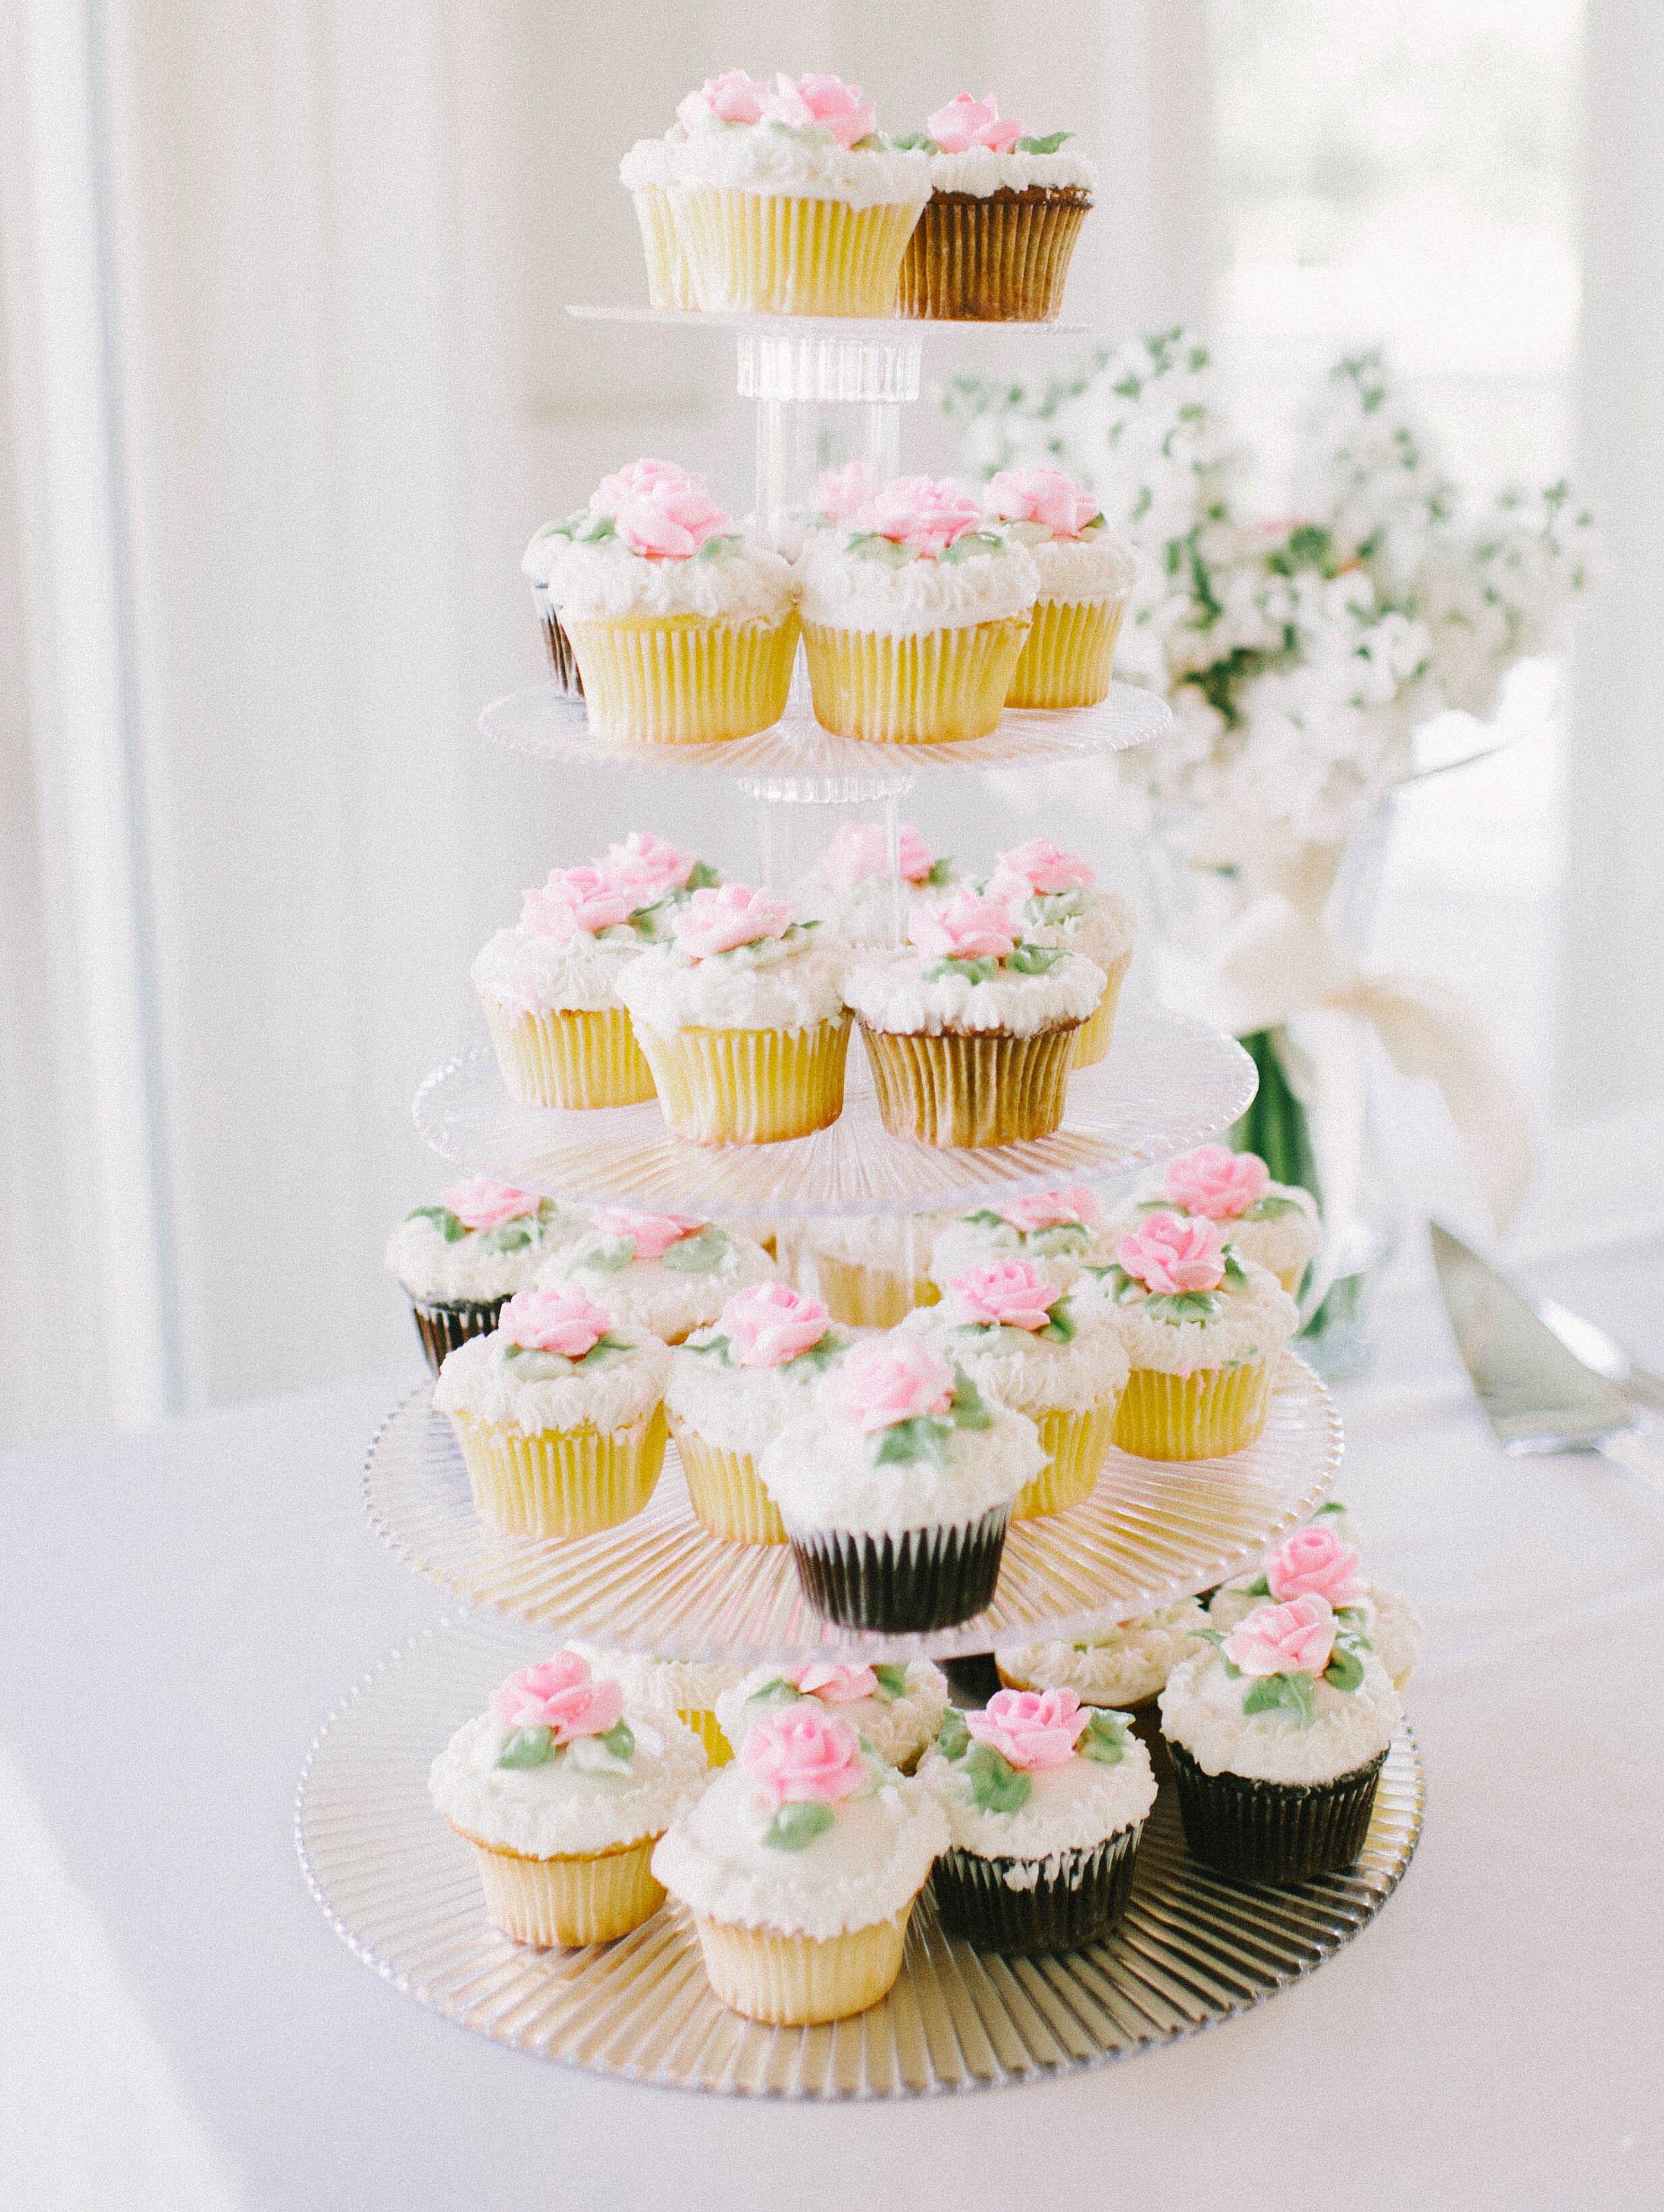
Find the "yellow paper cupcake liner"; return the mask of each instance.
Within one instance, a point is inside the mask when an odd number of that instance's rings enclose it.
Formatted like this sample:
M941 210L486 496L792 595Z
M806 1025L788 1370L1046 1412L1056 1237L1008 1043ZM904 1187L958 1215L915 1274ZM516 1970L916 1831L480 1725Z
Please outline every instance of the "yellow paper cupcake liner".
M635 191L633 199L642 240L647 269L650 306L655 309L692 310L698 305L689 266L682 247L668 194L659 186L647 186Z
M843 2018L867 2009L888 1992L899 1975L912 1900L893 1918L827 1939L782 1934L694 1917L713 1993L723 2004L754 2021L774 2025L805 2025Z
M780 314L883 317L894 313L902 258L920 210L915 204L856 209L841 202L756 193L718 187L678 186L670 195L677 228L700 307L707 311L738 311Z
M501 1533L538 1537L565 1537L587 1534L631 1518L646 1506L659 1477L667 1432L663 1405L633 1426L607 1432L591 1428L525 1434L459 1412L451 1416L468 1471L476 1508L489 1526Z
M667 1033L642 1028L638 1036L652 1067L665 1120L677 1138L701 1144L758 1144L780 1141L810 1133L837 1120L842 1108L850 1016L842 1012L817 1024L793 1030L722 1030L688 1027Z
M987 196L948 191L933 194L907 245L901 275L897 307L902 314L939 319L1045 321L1060 313L1066 270L1091 198L1082 187L1002 189Z
M595 1010L552 1010L519 1016L488 996L483 1004L506 1087L517 1102L529 1105L587 1109L642 1103L655 1095L652 1071L638 1045L629 1013L622 1006Z
M705 1749L709 1767L714 1770L728 1763L733 1756L732 1750L713 1709L677 1709L679 1717L699 1736Z
M1090 1498L1114 1435L1116 1407L1112 1403L1083 1410L1049 1409L1032 1415L1039 1431L1039 1443L1048 1455L1048 1466L1020 1491L1011 1510L1013 1521L1042 1517L1067 1510Z
M815 716L824 727L847 738L888 743L950 743L987 735L997 726L1029 625L1023 616L902 635L805 623L803 629Z
M602 1854L535 1859L471 1839L484 1891L488 1916L495 1927L517 1942L541 1947L571 1947L613 1941L647 1921L664 1900L665 1892L651 1873L650 1862L657 1835Z
M1111 1043L1120 990L1132 958L1129 952L1107 967L1108 986L1096 1008L1077 1031L1070 1064L1072 1070L1097 1064L1107 1055Z
M1094 705L1107 697L1111 685L1114 653L1123 616L1124 599L1104 599L1072 603L1042 601L1035 605L1031 626L1013 671L1005 704L1012 708L1056 709Z
M1113 1441L1120 1449L1150 1459L1180 1461L1227 1455L1252 1443L1263 1431L1268 1415L1272 1385L1272 1363L1259 1359L1224 1369L1202 1369L1186 1377L1148 1368L1134 1368L1117 1408Z
M881 1117L890 1133L941 1146L976 1147L1001 1145L1049 1135L1062 1120L1074 1036L1080 1025L1070 1022L1026 1037L996 1034L909 1034L863 1029Z
M701 1523L725 1540L746 1545L782 1544L788 1540L779 1510L758 1475L751 1454L724 1449L709 1443L682 1421L671 1420L693 1510Z
M768 728L780 719L787 702L798 635L795 611L777 626L760 622L729 623L695 614L563 620L580 670L590 727L602 737L633 743L663 744L726 741Z
M833 1319L853 1327L894 1328L912 1310L938 1303L941 1292L927 1276L913 1277L889 1269L849 1262L817 1252L813 1254L815 1277L822 1300Z

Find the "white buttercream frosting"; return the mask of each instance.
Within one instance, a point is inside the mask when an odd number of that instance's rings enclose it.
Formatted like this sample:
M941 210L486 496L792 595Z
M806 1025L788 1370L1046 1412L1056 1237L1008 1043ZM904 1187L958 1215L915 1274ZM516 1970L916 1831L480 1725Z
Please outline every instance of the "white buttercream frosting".
M1045 974L1024 974L1004 966L990 979L972 982L963 972L926 973L939 965L934 957L904 949L854 960L843 980L843 1000L869 1029L898 1033L993 1032L1028 1036L1062 1024L1081 1023L1096 1009L1108 984L1105 971L1095 963L1073 954L1059 961Z
M916 1309L899 1324L903 1330L923 1335L953 1364L969 1374L980 1391L1032 1418L1051 1410L1080 1412L1114 1403L1126 1386L1130 1369L1127 1353L1114 1328L1101 1317L1078 1328L1072 1340L1062 1343L1017 1327L972 1328L956 1320L950 1297L933 1307Z
M453 1827L477 1842L533 1858L597 1854L661 1833L697 1801L708 1770L705 1752L698 1738L666 1708L627 1705L624 1717L636 1741L629 1772L597 1772L578 1766L567 1753L536 1766L505 1768L496 1763L513 1730L490 1712L469 1720L456 1734L429 1770L429 1790L435 1807Z
M929 181L932 191L963 193L985 198L998 191L1020 192L1028 190L1096 189L1097 177L1094 166L1084 157L1062 150L1048 155L994 152L984 147L973 147L962 151L929 155Z
M714 1354L702 1354L694 1348L723 1334L719 1325L695 1328L684 1346L675 1352L666 1401L670 1414L714 1449L758 1456L781 1430L810 1409L820 1369L808 1357L774 1367L726 1365ZM847 1346L859 1332L834 1322L826 1332L832 1343Z
M695 1914L720 1923L826 1939L891 1919L917 1895L947 1839L946 1820L935 1798L918 1784L884 1769L878 1788L838 1803L833 1826L798 1851L777 1849L762 1841L771 1810L738 1759L718 1773L693 1808L677 1819L653 1851L653 1871L666 1889Z
M500 1330L470 1340L446 1356L434 1388L434 1404L442 1413L466 1413L490 1425L529 1435L592 1427L606 1433L633 1426L649 1414L662 1399L671 1363L668 1346L643 1328L615 1322L607 1333L627 1348L609 1353L586 1365L569 1362L566 1371L543 1375L535 1370L550 1354L516 1362L507 1358L511 1348ZM527 1379L516 1367L533 1370Z
M1279 1276L1302 1271L1321 1243L1321 1222L1315 1200L1303 1188L1272 1182L1266 1186L1266 1197L1284 1202L1291 1210L1279 1211L1263 1219L1240 1217L1219 1223L1221 1233L1245 1261L1250 1261ZM1112 1224L1117 1239L1153 1211L1169 1212L1190 1218L1189 1210L1165 1196L1159 1173L1145 1179Z
M854 948L884 947L896 941L891 933L896 921L890 879L877 875L861 878L848 886L830 885L817 866L805 876L798 893L797 909L805 920L819 920L826 933ZM909 909L916 905L938 905L952 896L960 884L960 871L950 858L941 862L944 880L938 884L906 881L900 885L899 926L904 937Z
M1055 1862L1064 1855L1090 1849L1127 1827L1141 1826L1155 1800L1157 1785L1148 1750L1127 1725L1120 1760L1108 1765L1076 1754L1058 1766L1028 1770L1030 1793L1024 1805L1014 1812L986 1811L976 1804L964 1763L949 1760L938 1747L931 1749L921 1764L918 1778L941 1802L953 1845L983 1857ZM1054 1879L1061 1869L1049 1865L1045 1872Z
M1419 1617L1403 1594L1378 1584L1366 1583L1357 1607L1364 1615L1364 1633L1389 1679L1401 1691L1420 1657L1423 1629ZM1228 1631L1233 1629L1257 1607L1266 1601L1264 1591L1251 1595L1248 1584L1260 1577L1248 1577L1226 1583L1214 1595L1208 1608L1211 1625Z
M848 954L840 946L800 933L786 939L768 939L713 957L694 959L679 945L657 947L618 980L618 994L638 1024L666 1034L684 1027L784 1030L813 1026L839 1014L842 1001L841 984Z
M943 1466L930 1458L876 1464L878 1436L866 1434L817 1408L790 1425L768 1448L758 1470L792 1534L801 1536L830 1528L874 1535L916 1528L966 1526L1008 1504L1047 1462L1034 1423L997 1403L987 1407L991 1425L981 1430L954 1425Z
M1190 1597L1149 1614L1127 1620L1090 1639L1074 1642L1053 1641L998 1647L994 1657L1003 1680L1013 1686L1039 1691L1067 1687L1086 1705L1114 1707L1135 1705L1154 1697L1164 1686L1174 1666L1196 1648L1195 1632L1206 1624L1206 1616L1199 1601Z
M1357 1691L1341 1692L1321 1678L1314 1685L1315 1715L1310 1727L1302 1726L1298 1715L1283 1705L1245 1716L1242 1706L1253 1679L1228 1675L1216 1651L1208 1646L1177 1664L1158 1699L1163 1734L1188 1751L1203 1771L1279 1783L1306 1784L1335 1780L1369 1763L1387 1749L1402 1720L1401 1706L1391 1681L1376 1654L1359 1653L1364 1677Z
M1024 940L1060 948L1084 957L1105 969L1130 957L1136 937L1137 916L1131 902L1118 893L1092 886L1071 893L1032 896L1014 910Z
M1078 1279L1085 1262L1107 1265L1113 1260L1113 1246L1100 1226L1064 1224L1024 1232L988 1208L956 1218L944 1224L932 1249L929 1276L940 1287L971 1269L1009 1258L1023 1258L1058 1290L1066 1289Z
M594 935L582 932L563 943L521 922L497 932L476 957L470 975L480 996L497 1002L514 1015L554 1011L604 1011L620 1004L616 984L623 969L647 951L647 942L626 923Z
M505 1230L528 1231L528 1243L510 1250L494 1249L493 1239L500 1232L471 1231L448 1243L436 1221L426 1215L411 1215L394 1231L386 1249L386 1265L416 1304L489 1303L529 1288L541 1263L586 1231L589 1209L544 1201L545 1218L527 1214L501 1225Z
M600 1230L590 1231L553 1255L538 1276L538 1288L575 1282L600 1306L630 1328L670 1341L715 1320L728 1299L741 1289L774 1279L777 1270L767 1253L748 1237L731 1230L714 1230L707 1231L707 1242L720 1251L717 1264L697 1272L665 1264L679 1248L674 1244L659 1258L631 1257L622 1266L611 1264L620 1251L620 1240Z
M835 200L857 209L890 204L923 205L931 193L930 164L922 152L883 149L843 149L828 131L768 122L750 125L717 123L694 131L674 155L673 178L676 187L729 189L767 196Z
M999 549L954 562L921 554L896 566L850 550L847 533L813 535L796 563L804 622L841 629L896 635L914 635L1025 616L1032 611L1039 587L1039 570L1024 546L1003 539Z
M558 538L548 539L547 586L564 622L632 616L668 617L690 614L732 623L756 622L775 628L786 617L796 592L792 567L781 556L756 540L745 539L739 547L710 557L648 557L635 553L617 535L592 543L570 543Z
M1128 1302L1118 1302L1108 1287L1114 1276L1100 1278L1086 1269L1073 1289L1078 1313L1091 1315L1099 1305L1120 1333L1133 1367L1183 1376L1258 1360L1274 1359L1294 1334L1299 1318L1296 1304L1266 1269L1245 1262L1246 1286L1238 1288L1228 1280L1218 1288L1219 1312L1212 1317L1170 1321L1147 1313L1141 1285L1134 1285Z
M1091 536L1027 540L1027 547L1036 565L1040 581L1037 599L1042 603L1073 605L1106 600L1123 600L1130 592L1137 574L1137 557L1126 543L1107 529Z
M714 1711L721 1697L738 1683L745 1670L726 1662L668 1659L584 1641L568 1640L563 1647L586 1658L595 1678L616 1680L623 1691L627 1708L645 1707L676 1712Z
M936 1735L947 1705L948 1684L941 1670L927 1659L907 1662L902 1694L888 1698L882 1695L840 1702L823 1701L825 1711L853 1726L884 1762L898 1768L912 1764ZM718 1701L717 1714L725 1735L737 1753L750 1725L757 1719L773 1717L789 1699L760 1694L785 1680L780 1668L765 1663L754 1668Z
M666 190L674 179L675 163L678 145L667 137L641 139L634 143L619 162L619 182L631 192L653 189Z

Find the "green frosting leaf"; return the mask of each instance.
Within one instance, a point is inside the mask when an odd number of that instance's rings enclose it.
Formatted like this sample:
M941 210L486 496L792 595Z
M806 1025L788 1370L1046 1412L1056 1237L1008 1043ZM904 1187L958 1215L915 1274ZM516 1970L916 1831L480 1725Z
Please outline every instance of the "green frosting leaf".
M830 1805L817 1802L806 1802L783 1805L776 1810L764 1831L762 1840L771 1848L796 1852L800 1850L835 1826L835 1816Z
M635 1243L633 1237L597 1235L586 1240L574 1256L574 1265L585 1270L603 1273L620 1272L629 1265L635 1256Z
M616 1757L628 1762L633 1760L636 1741L629 1725L622 1717L610 1729L600 1735L598 1740Z
M1324 1673L1324 1680L1339 1691L1350 1692L1357 1690L1363 1680L1363 1665L1357 1650L1348 1642L1337 1642Z
M599 543L616 536L615 518L605 515L593 515L577 533L576 542L586 544Z
M1095 1708L1076 1747L1079 1755L1101 1764L1114 1765L1120 1763L1124 1757L1131 1723L1123 1715L1107 1710Z
M1243 1594L1254 1596L1269 1597L1271 1594L1267 1577L1263 1572L1243 1586Z
M980 1208L960 1217L960 1220L968 1226L972 1224L1003 1232L1012 1241L1020 1241L1019 1234L1011 1224L997 1212L989 1208Z
M574 1363L564 1355L539 1348L511 1344L506 1347L503 1354L505 1364L513 1369L517 1380L525 1382L559 1379L571 1373Z
M447 1243L457 1242L469 1233L465 1225L455 1213L440 1204L416 1208L407 1217L407 1220L428 1219L434 1224Z
M890 143L895 150L917 150L928 155L938 155L943 150L938 143L923 132L917 131L893 137Z
M517 1219L482 1235L480 1241L483 1249L496 1252L506 1253L526 1249L535 1242L535 1231L525 1225L523 1220Z
M580 1369L602 1364L605 1358L614 1353L629 1352L633 1348L622 1340L604 1333L592 1346L573 1364Z
M964 1769L971 1783L974 1800L981 1810L1013 1814L1021 1809L1032 1794L1032 1781L1027 1773L1014 1768L993 1745L978 1741L964 1758Z
M1073 134L1066 130L1042 136L1027 135L1016 141L1016 151L1034 155L1048 155L1056 153Z
M1071 1301L1066 1295L1060 1298L1050 1308L1048 1322L1038 1333L1041 1337L1058 1343L1067 1343L1074 1340L1078 1333L1078 1327L1073 1316Z
M955 1365L954 1371L956 1380L951 1405L951 1419L956 1426L974 1431L986 1430L993 1425L993 1419L975 1382L961 1369Z
M1027 911L1036 921L1048 925L1055 925L1077 917L1084 911L1085 892L1081 887L1060 892L1033 895L1027 903Z
M516 1729L507 1739L496 1762L498 1767L515 1770L530 1769L548 1762L557 1754L551 1730L546 1726L535 1726Z
M906 1669L904 1665L885 1662L874 1665L873 1671L881 1696L888 1701L894 1701L906 1696Z
M1024 1241L1029 1249L1043 1256L1072 1255L1085 1251L1090 1246L1090 1232L1082 1224L1055 1224L1028 1233Z
M999 959L989 957L947 957L933 963L923 971L925 981L932 981L961 977L974 985L993 980L999 974L1000 963Z
M742 550L742 539L738 534L710 537L701 544L692 556L695 561L713 561L731 557Z
M896 568L905 565L917 557L912 547L875 532L856 532L847 540L846 550L853 556Z
M963 1713L956 1708L949 1707L940 1725L937 1740L938 1747L947 1759L955 1762L963 1757L971 1741Z
M1224 1247L1223 1261L1224 1279L1239 1288L1247 1289L1248 1277L1235 1246L1228 1244Z
M838 1362L848 1349L848 1345L835 1339L829 1329L818 1342L783 1364L782 1372L789 1373L806 1368L822 1373Z
M1175 1294L1153 1294L1145 1300L1144 1310L1152 1316L1175 1325L1189 1321L1215 1318L1223 1311L1223 1302L1217 1292L1201 1291L1187 1291Z
M909 1464L926 1459L944 1468L951 1429L948 1422L926 1415L919 1415L895 1424L880 1432L880 1439L875 1455L875 1465Z
M1273 1219L1292 1213L1304 1212L1297 1200L1268 1193L1243 1211L1241 1218L1250 1221Z
M715 887L720 884L720 871L710 864L697 860L686 884L677 896L684 897L696 890Z
M727 1233L713 1223L703 1227L697 1234L671 1244L661 1255L661 1264L670 1271L692 1273L711 1273L720 1266L732 1247Z
M956 564L970 559L1004 550L1003 540L994 533L982 531L972 531L956 538L937 556L942 563Z
M1025 940L1019 943L1007 959L1006 965L1014 972L1023 975L1045 975L1067 954L1063 948L1044 946Z
M681 1348L689 1353L701 1357L711 1357L725 1366L732 1366L731 1340L725 1336L717 1336L700 1345L686 1340Z
M781 1705L805 1700L806 1695L784 1676L777 1676L766 1682L747 1698L746 1704L761 1703Z
M1303 1728L1310 1728L1315 1717L1315 1686L1309 1672L1300 1670L1257 1678L1245 1695L1242 1705L1243 1715L1250 1717L1260 1711L1284 1709L1294 1712Z
M944 888L952 881L953 867L951 861L945 858L934 862L925 878L926 884L932 888Z

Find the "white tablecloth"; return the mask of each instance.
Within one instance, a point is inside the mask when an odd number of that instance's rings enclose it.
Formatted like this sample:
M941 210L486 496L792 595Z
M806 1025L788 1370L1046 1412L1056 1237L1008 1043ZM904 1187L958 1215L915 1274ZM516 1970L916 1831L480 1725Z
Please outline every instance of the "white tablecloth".
M9 2212L512 2212L557 2206L564 2212L829 2212L1098 2209L1504 2207L1509 2212L1664 2205L1663 1501L1599 1459L1503 1460L1473 1408L1430 1296L1389 1308L1375 1374L1342 1395L1352 1442L1339 1487L1363 1524L1374 1571L1412 1592L1429 1626L1428 1655L1409 1698L1428 1770L1428 1824L1417 1861L1377 1923L1315 1976L1220 2031L1079 2077L950 2100L830 2108L707 2100L574 2075L470 2037L382 1984L330 1932L301 1886L290 1835L295 1774L322 1714L380 1656L446 1607L382 1549L361 1513L357 1475L369 1432L411 1378L393 1376L239 1407L136 1437L96 1437L0 1458L0 2203ZM1664 1253L1651 1247L1560 1265L1540 1279L1664 1365Z

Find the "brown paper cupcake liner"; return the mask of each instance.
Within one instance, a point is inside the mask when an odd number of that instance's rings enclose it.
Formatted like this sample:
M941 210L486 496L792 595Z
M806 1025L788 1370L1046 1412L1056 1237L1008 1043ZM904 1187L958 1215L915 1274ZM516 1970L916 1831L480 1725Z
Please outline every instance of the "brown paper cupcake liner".
M1181 1743L1166 1740L1187 1846L1192 1856L1236 1880L1290 1883L1354 1863L1367 1838L1384 1751L1372 1761L1329 1782L1306 1784L1280 1784L1224 1773L1208 1775Z
M829 1619L844 1626L892 1632L934 1630L956 1625L986 1608L994 1595L1009 1516L1008 1508L999 1506L973 1523L873 1535L850 1531L824 1530L790 1539L799 1581L811 1602Z
M1057 1128L1065 1111L1067 1078L1078 1023L1069 1021L1030 1036L944 1032L936 1035L882 1031L862 1025L881 1118L890 1133L940 1146L974 1147L997 1146L1048 1136Z
M572 642L553 606L546 604L542 611L543 629L554 680L565 698L580 699L584 696L582 678Z
M901 269L897 308L904 315L937 319L1042 321L1054 319L1060 312L1068 264L1091 198L1084 187L1005 189L983 196L956 192L934 192L908 240Z
M1006 1955L1033 1955L1077 1949L1102 1940L1125 1912L1131 1889L1142 1823L1123 1828L1098 1844L1037 1860L987 1856L954 1846L936 1861L931 1880L942 1925L981 1948ZM1015 1871L1026 1886L1013 1888L1006 1878Z
M484 1302L422 1303L411 1299L415 1324L431 1370L436 1376L446 1355L471 1339L491 1333L495 1328L505 1297Z

